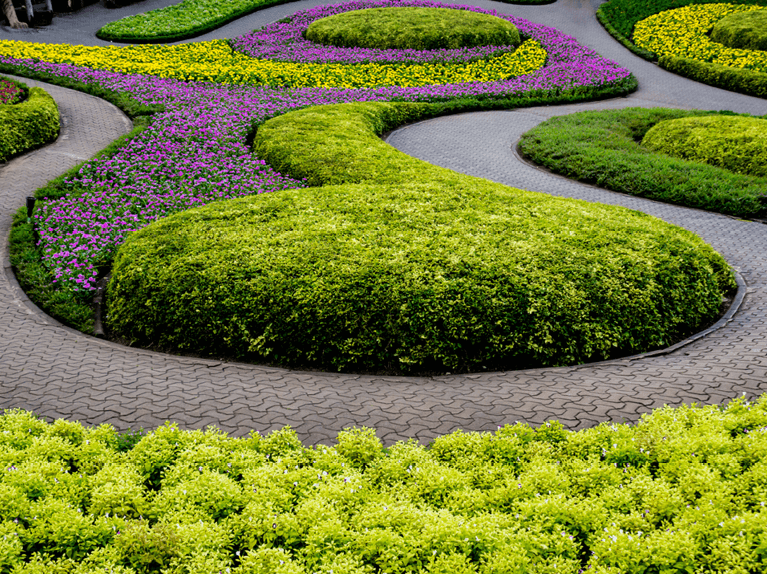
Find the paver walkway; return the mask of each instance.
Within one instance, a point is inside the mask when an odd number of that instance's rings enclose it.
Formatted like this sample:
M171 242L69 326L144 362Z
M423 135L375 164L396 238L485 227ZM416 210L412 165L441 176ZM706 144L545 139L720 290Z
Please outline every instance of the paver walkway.
M757 114L767 114L766 101L734 94L676 77L630 54L605 33L594 17L596 2L560 0L555 5L523 7L485 1L476 3L560 28L636 73L642 88L629 98L571 106L468 114L432 120L394 132L388 141L406 152L438 164L519 187L627 206L650 213L698 232L737 268L748 283L748 294L730 324L671 354L585 366L432 378L377 377L303 372L170 356L123 347L86 336L56 324L25 301L8 269L6 240L11 215L38 186L99 149L130 128L126 118L108 104L85 95L49 86L62 110L64 128L57 144L16 160L0 170L0 233L5 273L0 279L0 408L23 407L49 418L67 417L91 424L109 422L119 429L160 426L165 420L177 420L183 428L199 428L213 423L239 437L254 429L263 431L291 424L307 444L328 443L344 425L374 426L387 444L411 436L423 441L454 430L490 430L516 420L537 424L554 417L573 430L605 421L636 421L641 414L664 404L721 402L745 393L750 396L767 391L767 226L616 194L550 175L519 162L512 149L520 134L550 116L578 110L635 105L730 109ZM320 2L311 1L286 4L249 16L218 31L219 37L233 36L232 25L243 31ZM24 35L0 30L0 38L67 41L64 28ZM97 43L83 37L78 43ZM137 6L147 10L150 0Z

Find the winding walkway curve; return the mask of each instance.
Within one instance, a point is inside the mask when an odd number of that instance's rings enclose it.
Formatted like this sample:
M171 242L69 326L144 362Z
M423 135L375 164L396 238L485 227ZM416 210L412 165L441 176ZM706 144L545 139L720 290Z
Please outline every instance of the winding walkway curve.
M382 377L304 372L159 354L128 348L88 337L60 325L36 309L19 290L8 264L7 238L11 215L36 188L130 130L130 121L108 103L77 92L46 85L59 104L64 125L58 142L0 167L0 243L4 272L0 277L0 408L29 408L48 419L64 417L90 424L111 423L118 429L153 428L170 419L184 428L200 428L212 423L236 436L292 425L306 444L329 443L343 426L374 426L386 444L411 436L423 441L454 430L490 430L516 420L537 424L554 417L573 430L606 421L634 421L655 407L685 403L718 403L746 393L749 397L767 390L767 226L608 192L551 175L523 163L512 150L520 135L548 117L580 110L633 106L723 109L767 115L767 101L719 90L672 75L631 54L606 34L593 16L599 1L564 0L542 7L516 6L484 0L475 3L556 27L577 37L580 41L631 69L640 81L640 91L626 98L576 105L466 114L427 121L395 131L386 141L410 154L445 167L523 188L631 207L691 229L713 245L741 274L749 286L744 302L727 326L672 353L583 366L430 378ZM304 0L255 13L204 37L228 37L322 2ZM0 29L0 37L51 42L70 41L71 30L64 27L24 35ZM89 28L73 16L74 30ZM154 6L169 4L170 0L150 0Z

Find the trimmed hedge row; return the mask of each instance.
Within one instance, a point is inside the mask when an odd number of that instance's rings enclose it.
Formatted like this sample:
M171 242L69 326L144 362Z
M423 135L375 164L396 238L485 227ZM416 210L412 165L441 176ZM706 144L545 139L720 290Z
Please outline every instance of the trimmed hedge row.
M27 100L17 104L0 105L0 161L4 162L15 156L48 143L56 139L59 133L59 113L55 100L41 88L34 87L29 90Z
M99 39L128 43L161 43L177 41L196 37L220 27L236 19L267 7L287 3L293 0L182 0L180 3L123 18L105 25L96 34Z
M725 3L767 6L766 0L611 0L598 6L597 18L609 34L634 53L650 61L658 61L660 66L672 72L706 84L759 97L767 97L767 74L747 70L730 68L715 64L672 56L664 56L659 59L655 53L635 45L631 39L634 27L637 22L660 12L693 4Z
M693 234L637 212L517 190L426 164L385 145L376 134L429 113L425 104L367 103L312 107L269 120L257 130L253 150L279 171L324 187L294 190L208 205L160 220L130 235L117 253L108 290L109 325L114 335L128 342L170 350L325 369L403 373L472 371L579 363L661 347L717 315L724 292L734 287L730 270L720 256Z
M520 36L518 30L511 22L486 14L442 8L386 7L351 11L316 20L309 25L305 33L306 39L316 43L336 46L384 49L407 49L418 50L451 49L481 46L516 46L520 44Z
M263 435L254 430L246 438L231 438L214 428L185 432L168 423L145 435L118 435L108 423L95 428L60 419L50 425L23 410L7 411L0 419L0 570L17 574L211 574L370 574L379 573L480 574L523 573L540 574L685 572L759 574L767 570L765 488L767 477L767 402L763 396L755 403L737 400L726 406L660 408L633 425L607 424L572 433L553 421L534 429L524 424L499 426L497 432L455 432L437 438L426 448L411 440L384 448L372 429L347 428L338 434L336 446L304 447L289 427Z
M646 133L642 141L642 145L657 152L726 169L733 172L767 179L767 119L738 116L717 116L711 116L682 118L659 122Z
M742 175L714 166L665 156L642 147L639 142L652 127L666 120L710 115L718 112L687 111L658 108L629 108L615 111L588 111L552 118L524 134L518 146L525 157L561 175L616 191L645 197L656 200L743 217L761 217L767 210L767 178Z

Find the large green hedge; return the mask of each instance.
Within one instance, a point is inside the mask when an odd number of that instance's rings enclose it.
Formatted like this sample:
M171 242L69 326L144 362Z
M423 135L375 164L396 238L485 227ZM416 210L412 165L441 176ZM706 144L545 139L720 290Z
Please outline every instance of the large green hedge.
M767 211L767 178L737 174L721 168L696 162L665 156L640 145L641 140L651 128L663 121L709 115L717 112L688 111L659 108L628 108L623 110L589 111L551 118L524 134L519 144L520 151L529 159L559 174L616 191L645 197L656 200L743 217L762 217Z
M59 133L59 112L55 100L41 88L34 87L29 90L28 98L19 104L0 105L0 161L6 161L12 157L41 146L56 139Z
M728 3L767 6L767 0L609 0L598 7L597 18L612 36L637 55L652 61L658 60L658 55L636 45L631 40L635 24L641 20L660 12L693 4ZM767 74L741 69L725 67L720 65L672 56L664 56L659 59L659 65L670 71L710 85L759 97L767 97Z
M710 34L712 40L733 48L753 50L767 50L767 11L762 10L753 11L731 14L716 23Z
M385 145L375 134L420 116L427 105L366 103L314 107L280 116L259 127L253 150L279 171L323 187L287 191L214 204L169 217L131 234L116 256L108 293L109 323L114 335L128 342L170 350L327 369L397 372L460 371L578 363L663 346L718 314L723 293L734 285L728 266L714 251L691 233L638 212L517 190L426 164Z
M306 30L306 39L318 43L346 47L429 50L482 46L495 46L518 45L520 41L519 31L512 23L492 15L452 9L408 7L388 7L356 10L335 15L312 22Z
M722 115L681 118L659 122L646 133L642 141L643 146L668 155L716 166L738 173L760 177L767 181L767 119L750 117Z
M761 574L767 570L767 487L767 401L763 396L755 403L737 400L726 406L661 408L634 425L607 424L571 433L554 421L533 429L524 424L504 425L495 432L456 432L436 438L427 448L412 440L384 448L372 429L346 429L338 434L336 446L303 447L291 428L235 439L212 428L188 432L168 423L144 436L121 436L108 424L94 428L63 420L47 423L24 411L7 411L0 419L0 570L17 574L207 574L219 572L233 574L576 574L581 571L605 574Z

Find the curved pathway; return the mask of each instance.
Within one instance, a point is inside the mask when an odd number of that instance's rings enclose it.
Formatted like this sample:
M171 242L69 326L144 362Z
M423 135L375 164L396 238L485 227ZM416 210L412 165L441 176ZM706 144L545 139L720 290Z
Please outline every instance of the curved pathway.
M745 393L750 396L767 391L767 226L608 192L550 175L522 163L512 151L520 134L550 116L580 110L636 105L729 109L757 114L767 114L766 101L734 94L674 76L632 55L605 33L594 17L596 4L578 0L559 0L555 5L522 8L488 1L476 3L560 28L636 73L642 88L632 97L578 105L468 114L437 119L406 127L391 134L388 141L406 152L438 164L519 187L632 207L692 229L719 250L742 274L749 286L745 301L730 323L712 334L671 353L575 367L427 378L379 377L305 372L171 356L123 347L74 332L42 314L21 293L8 267L6 242L11 215L38 186L98 150L129 129L127 118L104 101L52 86L47 88L59 103L65 128L56 144L29 154L0 169L0 233L5 273L0 278L0 407L29 409L47 418L67 417L89 424L110 423L119 429L155 427L170 419L186 429L213 424L240 437L252 429L264 431L291 424L305 444L330 443L341 428L351 425L375 427L386 444L411 436L423 441L457 429L486 431L516 420L537 424L554 417L573 430L606 421L636 421L641 414L664 404L721 402ZM225 38L319 3L311 0L278 6L247 17L215 32ZM0 38L85 42L56 37L70 32L52 29L19 33L0 30ZM87 29L84 12L67 18ZM154 0L133 6L147 9Z

